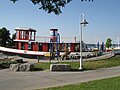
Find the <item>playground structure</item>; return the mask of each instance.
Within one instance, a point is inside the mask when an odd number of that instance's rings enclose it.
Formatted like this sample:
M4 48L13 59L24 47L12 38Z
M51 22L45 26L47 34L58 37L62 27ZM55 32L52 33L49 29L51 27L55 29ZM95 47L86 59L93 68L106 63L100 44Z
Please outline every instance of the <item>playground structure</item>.
M58 29L50 29L50 60L55 58L55 56L58 58L60 54L59 53L58 48L59 50L60 37L59 32L58 34ZM56 48L56 52L54 54L54 48ZM54 47L54 42L56 45L56 47Z
M49 56L50 58L50 60L56 58L58 59L60 55L62 59L67 58L65 57L71 53L75 53L80 51L80 46L79 39L77 37L71 38L73 37L67 38L60 37L60 34L58 33L58 29L50 29L50 33L49 37L36 36L36 32L38 32L34 29L30 28L25 28L17 27L19 28L15 28L16 32L16 37L14 41L15 43L15 48L13 49L10 48L0 47L0 51L5 52L17 54L23 55L28 56L26 55L33 56ZM81 45L83 46L83 51L85 51L87 49L85 44L83 43L85 45ZM66 50L67 49L69 50Z

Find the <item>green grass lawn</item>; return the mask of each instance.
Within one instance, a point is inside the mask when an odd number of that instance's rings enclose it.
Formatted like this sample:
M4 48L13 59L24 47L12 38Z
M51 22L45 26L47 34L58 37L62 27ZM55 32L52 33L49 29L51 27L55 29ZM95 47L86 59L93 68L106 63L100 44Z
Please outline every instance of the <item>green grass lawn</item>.
M84 70L94 70L100 68L108 68L109 67L120 66L120 57L113 57L111 58L102 60L90 61L85 61L83 62L83 66ZM49 69L51 63L49 62L39 62L41 63L37 63L35 66L36 70L42 70ZM79 67L79 62L58 62L59 64L63 63L61 64L70 64L71 65L71 69L72 71L76 71L80 69L78 69Z
M67 85L59 87L56 87L44 89L38 89L41 90L120 90L120 77L113 77L115 78L111 78L99 80L91 81L79 84Z
M45 89L38 89L41 90L119 90L120 88L120 76L118 77L110 78L106 79L91 81L88 82L75 84L71 85L67 85L58 87L54 87ZM117 66L120 66L120 57L113 57L111 58L102 60L90 61L85 61L83 62L84 70L94 70L100 68L105 68ZM50 64L51 64L50 62L44 63L40 63L42 62L36 64L36 68L39 68L44 70L45 69L49 69ZM79 67L79 62L58 62L61 63L70 64L73 71L75 70L76 71L80 69L78 69Z

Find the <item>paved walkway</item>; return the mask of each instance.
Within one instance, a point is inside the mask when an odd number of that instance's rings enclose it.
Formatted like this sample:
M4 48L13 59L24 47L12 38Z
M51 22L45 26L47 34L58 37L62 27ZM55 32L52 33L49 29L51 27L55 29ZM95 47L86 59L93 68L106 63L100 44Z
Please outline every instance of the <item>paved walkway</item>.
M85 61L97 60L109 58L114 56L114 53L108 52L109 53L105 53L105 54L101 56L95 57L84 59L82 60ZM23 58L24 61L27 61L33 63L37 63L39 61L36 59L31 59ZM63 60L59 62L79 62L79 59L74 60L76 59L72 60ZM40 60L40 62L49 62L49 60ZM51 60L51 62L58 62L58 60Z
M33 90L37 89L50 87L57 86L65 85L69 84L78 83L84 82L92 80L100 79L113 77L120 76L120 65L119 67L107 68L97 70L93 70L81 72L52 72L46 71L34 72L12 72L7 69L5 70L0 70L0 90Z
M89 58L87 59L83 59L83 61L86 61L97 60L109 58L114 56L114 53L108 52L109 53L105 53L104 55L96 57ZM33 59L25 58L18 56L13 56L10 58L14 57L14 60L19 59L23 59L24 61L28 61L30 63L37 63L39 61L37 59ZM79 59L74 60L76 59L72 60L63 60L59 62L79 62ZM43 60L41 58L39 62L49 62L49 60ZM51 60L51 62L58 62L58 60Z
M9 57L7 58L12 58L12 60L21 59L25 60L23 61L28 61L30 63L37 63L39 61L37 59L33 59L25 58L18 56L7 56L2 53L0 53L0 58L3 58L1 59L5 58ZM108 53L105 53L101 56L89 58L87 59L83 59L83 61L88 61L91 60L89 61L94 60L98 60L112 57L114 56L114 53L110 52L106 52ZM79 62L79 59L75 60L63 60L59 62ZM40 60L40 62L49 62L49 60ZM58 60L53 60L50 62L58 62Z

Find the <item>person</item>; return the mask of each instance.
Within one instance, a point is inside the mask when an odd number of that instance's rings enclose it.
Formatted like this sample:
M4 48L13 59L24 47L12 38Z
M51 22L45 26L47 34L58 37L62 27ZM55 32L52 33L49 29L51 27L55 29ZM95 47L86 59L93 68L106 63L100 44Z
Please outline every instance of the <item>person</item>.
M66 52L62 55L61 56L61 60L65 60L67 56L71 53L68 48L67 46L64 51Z

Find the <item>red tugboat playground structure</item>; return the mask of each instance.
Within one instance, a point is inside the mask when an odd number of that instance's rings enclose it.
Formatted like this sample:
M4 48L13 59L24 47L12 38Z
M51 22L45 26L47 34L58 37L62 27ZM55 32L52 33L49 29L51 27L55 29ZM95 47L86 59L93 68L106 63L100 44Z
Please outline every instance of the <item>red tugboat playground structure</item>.
M55 52L57 55L63 52L64 54L65 49L68 48L70 52L79 52L80 50L80 44L78 40L77 42L75 37L73 41L69 40L71 41L66 40L66 42L64 42L62 41L59 33L58 34L58 29L50 29L50 37L40 37L36 36L36 32L38 32L34 29L30 28L25 28L17 27L19 28L15 28L16 32L16 39L14 40L15 44L15 49L7 48L4 47L0 47L0 51L13 53L20 54L28 55L39 56L43 56L48 53L51 52ZM82 45L85 47L87 46Z

